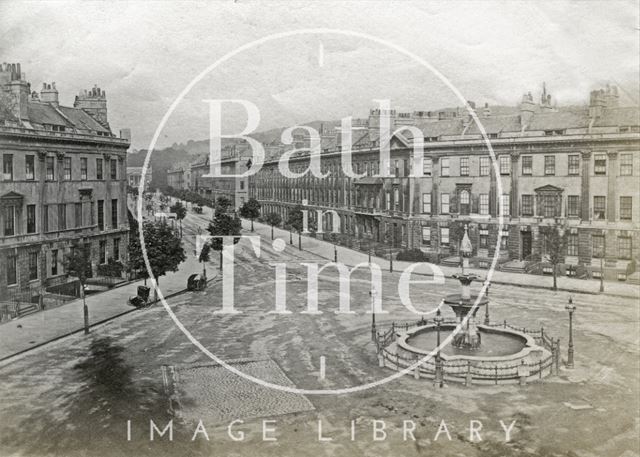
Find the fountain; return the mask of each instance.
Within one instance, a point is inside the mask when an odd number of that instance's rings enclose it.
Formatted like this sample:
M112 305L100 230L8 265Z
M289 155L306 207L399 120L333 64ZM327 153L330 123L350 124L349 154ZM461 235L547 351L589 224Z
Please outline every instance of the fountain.
M458 324L462 326L461 330L453 337L453 346L459 349L463 349L474 350L479 348L481 344L481 335L478 329L475 319L476 314L479 308L486 305L488 301L486 295L480 298L476 295L472 295L470 289L471 282L479 278L475 275L470 273L465 273L465 269L468 268L468 260L474 250L468 236L467 227L465 224L465 232L460 247L460 251L462 259L462 273L453 276L460 281L461 289L461 293L447 295L444 299L444 303L450 306L455 313Z
M392 325L389 331L381 333L374 327L374 336L381 366L393 366L397 369L415 364L417 360L425 360L414 372L416 377L433 377L441 386L444 379L463 382L490 383L521 381L529 377L542 378L558 368L559 343L545 335L544 330L529 330L508 325L506 321L502 324L490 324L487 316L483 325L476 321L477 311L489 303L488 296L472 293L471 284L480 277L467 271L473 249L466 227L460 246L462 272L452 276L460 281L460 293L449 294L445 296L442 303L449 306L455 314L455 319L444 320L439 311L435 319L429 320L422 319L412 324Z

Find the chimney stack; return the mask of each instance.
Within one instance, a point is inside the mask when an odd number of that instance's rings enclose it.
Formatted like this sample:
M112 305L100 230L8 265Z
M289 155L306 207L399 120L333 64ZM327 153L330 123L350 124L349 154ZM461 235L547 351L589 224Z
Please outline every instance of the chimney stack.
M520 113L521 127L523 131L530 123L536 110L535 106L531 92L527 92L529 93L523 95L522 101L520 105Z
M4 90L9 93L13 103L13 113L16 118L21 119L28 119L28 106L31 90L29 83L25 80L25 76L21 71L21 63L10 64L6 63L0 66L0 85L4 85Z
M107 111L106 93L95 84L94 87L88 91L86 90L75 97L74 107L82 109L90 115L105 128L110 129L108 124Z
M543 82L543 90L541 96L540 103L540 107L542 112L548 112L553 110L552 102L552 98L551 95L547 93L546 87L546 83Z
M52 105L57 108L59 106L58 93L57 88L56 90L55 82L50 83L52 84L43 83L43 87L40 94L40 100L45 103L48 103Z

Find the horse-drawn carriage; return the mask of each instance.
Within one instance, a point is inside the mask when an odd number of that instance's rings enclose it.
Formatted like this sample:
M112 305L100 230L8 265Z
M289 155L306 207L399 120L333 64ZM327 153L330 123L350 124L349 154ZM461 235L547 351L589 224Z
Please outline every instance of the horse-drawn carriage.
M150 289L149 287L140 285L137 289L137 295L129 297L128 301L129 305L134 306L138 308L146 307L151 304L149 300Z
M206 279L200 274L193 274L188 277L187 283L187 290L192 291L198 291L206 289Z

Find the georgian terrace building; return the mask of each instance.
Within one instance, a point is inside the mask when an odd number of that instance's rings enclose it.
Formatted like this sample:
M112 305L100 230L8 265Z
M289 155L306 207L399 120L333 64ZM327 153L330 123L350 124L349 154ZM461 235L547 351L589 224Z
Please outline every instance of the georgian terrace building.
M64 269L64 256L75 242L88 243L91 252L92 274L96 274L98 265L106 263L109 258L126 261L128 240L126 154L129 144L128 139L115 137L108 123L105 91L95 87L76 96L73 108L60 105L55 84L44 84L40 93L33 92L18 64L5 64L0 67L0 89L5 109L0 117L0 154L2 162L0 183L0 301L34 301L46 290L57 291L70 281Z
M226 175L239 175L246 171L251 152L248 147L234 144L223 148L221 166L222 177L214 178L206 177L210 172L209 155L199 156L192 164L179 164L167 171L167 185L175 189L186 189L196 192L202 196L214 201L223 196L229 198L237 211L248 198L248 178L223 177Z
M346 237L390 245L396 249L418 248L444 263L458 264L457 248L466 224L475 250L472 263L479 267L489 267L499 239L500 245L499 261L502 269L543 273L551 271L544 260L546 251L539 227L560 224L567 233L568 244L561 270L572 276L591 277L600 276L602 264L607 279L626 279L630 260L640 257L640 124L638 107L619 107L616 87L591 92L589 106L574 108L555 108L545 90L538 104L527 93L518 108L496 107L494 112L488 107L477 111L497 157L498 170L496 174L484 140L466 109L407 113L371 111L366 127L355 128L353 134L353 168L358 173L366 173L366 177L354 180L343 175L340 163L340 134L322 136L322 168L330 176L320 180L309 174L300 179L286 179L279 174L276 155L250 181L250 195L260 200L264 212L277 211L285 218L292 208L306 198L312 219L316 209L337 211L341 221L339 239ZM423 133L425 145L424 177L410 177L412 158L411 136L401 133L391 140L391 178L379 178L379 146L377 128L381 116L390 116L391 126L414 125ZM292 171L304 171L308 165L308 157L301 156L290 160ZM328 213L321 222L325 238L332 228L332 217ZM504 205L504 228L499 232L498 211L500 199Z

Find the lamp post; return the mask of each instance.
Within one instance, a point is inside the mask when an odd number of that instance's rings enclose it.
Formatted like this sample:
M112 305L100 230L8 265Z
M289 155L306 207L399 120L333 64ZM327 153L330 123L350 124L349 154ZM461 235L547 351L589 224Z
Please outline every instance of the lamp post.
M371 263L371 249L369 249L368 254L368 262L370 266Z
M372 339L374 339L376 330L375 311L375 299L377 292L375 288L372 288L369 293L371 297L371 301L372 321L372 328L371 326Z
M604 253L603 253L600 258L600 285L599 290L601 293L604 292L604 287L603 278L604 274L603 265L603 261Z
M490 285L491 285L489 281L487 281L486 286L486 292L485 292L487 299L487 301L485 305L485 312L484 325L489 325L490 323L489 310L489 299L488 301L489 295L489 291Z
M570 296L568 303L565 308L569 313L569 332L568 353L567 368L574 368L574 348L572 330L572 324L573 314L576 310L576 306L574 305L571 297Z
M390 268L389 270L392 274L393 270L393 259L392 246L390 246L389 249L389 268Z
M441 389L443 386L443 381L442 364L440 350L440 331L441 325L444 320L441 315L440 309L438 309L435 316L434 321L436 325L437 335L437 343L436 366L436 372L435 381Z

